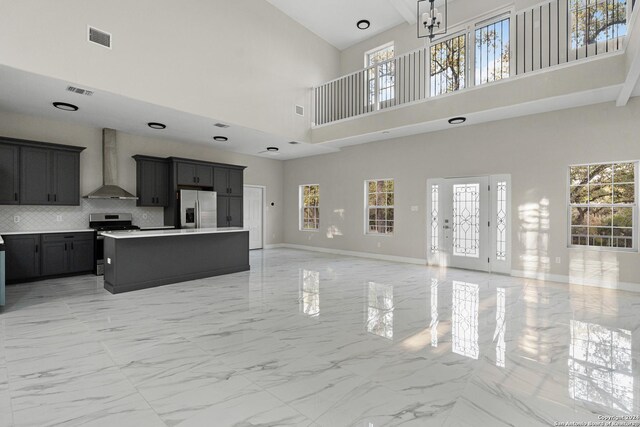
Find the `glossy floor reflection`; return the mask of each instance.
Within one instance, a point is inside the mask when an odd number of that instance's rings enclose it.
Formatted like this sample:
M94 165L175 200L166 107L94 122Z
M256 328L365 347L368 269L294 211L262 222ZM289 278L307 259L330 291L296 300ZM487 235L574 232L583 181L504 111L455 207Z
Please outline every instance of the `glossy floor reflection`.
M251 252L252 271L114 296L103 290L102 280L89 276L12 286L7 289L8 306L0 316L0 425L33 426L63 425L148 426L377 426L396 425L437 426L548 426L557 421L597 421L597 415L639 415L638 327L640 319L640 294L533 281L463 271L430 269L425 267L283 249Z

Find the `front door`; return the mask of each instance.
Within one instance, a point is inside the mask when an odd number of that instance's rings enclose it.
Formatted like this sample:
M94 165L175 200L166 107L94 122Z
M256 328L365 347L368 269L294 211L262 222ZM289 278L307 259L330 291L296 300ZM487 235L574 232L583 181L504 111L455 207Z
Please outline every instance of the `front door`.
M429 214L427 235L429 264L474 270L510 273L509 241L510 229L509 207L510 203L509 189L510 177L506 175L488 176L429 180L427 197Z

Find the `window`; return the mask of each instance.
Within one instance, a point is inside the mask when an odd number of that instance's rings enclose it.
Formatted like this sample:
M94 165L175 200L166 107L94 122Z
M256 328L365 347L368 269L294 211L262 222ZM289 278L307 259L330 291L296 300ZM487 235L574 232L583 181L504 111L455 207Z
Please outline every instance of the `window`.
M365 182L367 198L367 214L368 222L367 233L372 234L392 234L394 230L394 179L387 179L385 180L370 180Z
M438 254L440 245L439 242L439 185L433 184L431 188L431 245L430 249L432 254Z
M465 88L465 73L466 35L463 34L432 45L430 55L431 59L430 74L430 96L436 96Z
M300 229L303 231L311 231L319 229L319 185L302 185L300 188L300 204L301 208L300 213Z
M570 222L570 244L576 246L603 247L632 250L636 248L635 224L636 212L636 184L637 162L627 162L623 163L612 163L570 166L569 212Z
M476 44L475 57L475 84L479 85L500 80L509 77L510 73L510 19L507 18L479 28L475 29L475 40Z
M368 69L367 73L368 79L368 96L370 105L380 103L391 100L395 97L395 62L390 60L394 58L394 46L392 42L365 53L365 65Z
M627 35L627 4L626 0L569 0L569 12L571 16L571 37L570 42L573 49L576 49L599 42L604 42Z
M496 188L497 195L496 218L496 259L499 261L506 261L507 257L507 210L508 212L507 203L507 181L498 181Z

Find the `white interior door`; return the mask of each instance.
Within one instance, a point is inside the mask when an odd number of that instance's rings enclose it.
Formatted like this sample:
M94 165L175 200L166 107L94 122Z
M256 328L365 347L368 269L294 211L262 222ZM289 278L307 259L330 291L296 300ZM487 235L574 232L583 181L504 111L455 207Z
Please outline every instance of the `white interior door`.
M263 249L263 221L264 199L264 188L260 187L244 186L244 227L249 229L250 249Z
M443 203L442 210L442 250L447 259L447 265L452 267L485 271L489 271L490 266L489 247L489 205L490 201L489 192L489 177L472 177L470 178L456 178L443 180L441 199Z

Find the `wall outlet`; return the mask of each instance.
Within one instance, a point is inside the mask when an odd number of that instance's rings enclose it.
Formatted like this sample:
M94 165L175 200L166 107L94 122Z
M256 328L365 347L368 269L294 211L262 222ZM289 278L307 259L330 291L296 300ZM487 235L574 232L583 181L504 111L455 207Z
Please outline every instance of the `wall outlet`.
M145 221L146 220L148 219L148 215L147 213L143 213L142 217Z
M419 211L419 207L417 206L411 206L411 211L413 212L417 212Z
M21 217L16 215L15 217L14 215L14 223L19 223L21 219Z
M62 222L63 220L63 219L62 215L57 215L56 218L56 222Z
M555 260L556 264L561 264L561 257L556 257Z

